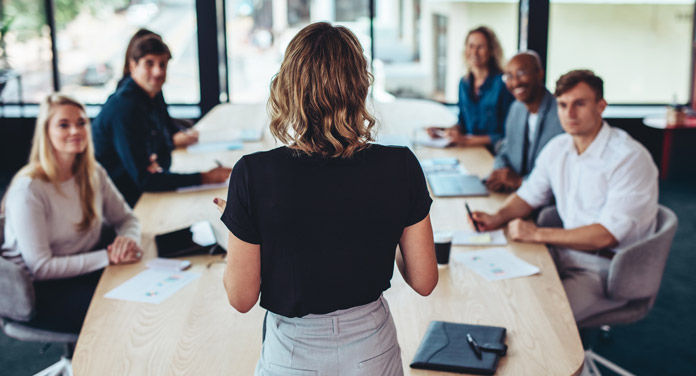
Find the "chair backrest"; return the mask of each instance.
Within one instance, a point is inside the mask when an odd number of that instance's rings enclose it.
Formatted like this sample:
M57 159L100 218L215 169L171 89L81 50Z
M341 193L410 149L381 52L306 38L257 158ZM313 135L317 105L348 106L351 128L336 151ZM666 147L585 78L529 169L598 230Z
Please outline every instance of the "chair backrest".
M648 298L654 301L659 289L667 259L677 227L678 219L674 212L668 208L660 205L658 209L656 231L645 239L619 251L611 261L607 282L607 293L609 298L617 300L631 300Z
M539 227L551 227L558 228L563 227L563 223L557 210L556 206L547 206L540 210L537 217L536 222Z
M595 327L608 324L630 323L639 320L647 314L654 304L661 282L666 262L677 227L678 221L673 211L659 204L656 222L656 231L646 238L619 251L612 260L609 269L607 279L607 294L610 299L629 301L626 305L606 312L600 312L578 323L578 327ZM555 207L549 207L542 210L537 219L537 224L542 227L562 227L562 222Z
M35 310L35 296L32 281L27 271L12 262L7 260L0 256L0 317L8 318L13 320L22 321L28 321L34 316ZM4 226L5 220L3 215L0 215L0 246L2 246L4 239Z

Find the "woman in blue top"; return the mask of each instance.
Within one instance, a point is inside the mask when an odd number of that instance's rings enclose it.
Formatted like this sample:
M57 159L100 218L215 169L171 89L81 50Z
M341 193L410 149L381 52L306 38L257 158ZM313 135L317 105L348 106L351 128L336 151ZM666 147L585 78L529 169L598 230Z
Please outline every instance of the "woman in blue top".
M465 49L464 56L468 74L461 79L459 87L459 122L450 128L428 128L431 137L448 137L453 145L466 146L485 146L494 147L504 136L504 123L509 108L514 98L507 90L501 78L502 74L502 49L497 38L491 29L482 26L470 31L465 40Z

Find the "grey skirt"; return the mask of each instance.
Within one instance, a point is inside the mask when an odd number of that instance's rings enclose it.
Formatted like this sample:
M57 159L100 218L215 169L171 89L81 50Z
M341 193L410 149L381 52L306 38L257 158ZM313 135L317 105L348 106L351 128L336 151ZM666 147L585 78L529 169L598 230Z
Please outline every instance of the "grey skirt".
M269 312L267 314L262 352L255 371L256 376L314 375L319 376L347 375L384 376L398 376L403 375L400 350L397 339L395 326L386 299L381 295L377 301L364 305L321 315L310 314L301 318L289 318Z

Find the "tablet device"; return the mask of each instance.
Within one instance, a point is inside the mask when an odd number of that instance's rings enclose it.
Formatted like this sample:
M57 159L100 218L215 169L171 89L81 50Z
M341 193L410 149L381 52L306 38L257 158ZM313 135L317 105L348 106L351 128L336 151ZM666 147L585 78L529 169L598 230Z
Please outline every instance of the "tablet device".
M206 221L199 221L186 228L155 236L155 241L157 248L158 257L169 258L191 255L202 254L213 254L225 252L222 248L218 246L214 232L210 223Z

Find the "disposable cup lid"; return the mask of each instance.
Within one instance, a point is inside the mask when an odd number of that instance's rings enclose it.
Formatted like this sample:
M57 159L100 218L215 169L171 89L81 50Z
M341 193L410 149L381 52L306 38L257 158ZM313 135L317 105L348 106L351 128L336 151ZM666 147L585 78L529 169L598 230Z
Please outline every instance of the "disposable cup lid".
M434 242L437 243L444 243L451 242L453 237L453 233L450 231L434 231L433 236L434 234Z

